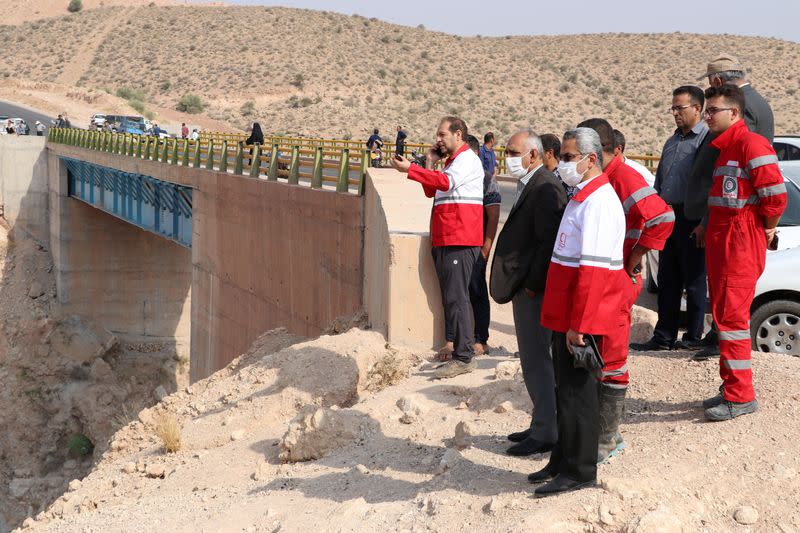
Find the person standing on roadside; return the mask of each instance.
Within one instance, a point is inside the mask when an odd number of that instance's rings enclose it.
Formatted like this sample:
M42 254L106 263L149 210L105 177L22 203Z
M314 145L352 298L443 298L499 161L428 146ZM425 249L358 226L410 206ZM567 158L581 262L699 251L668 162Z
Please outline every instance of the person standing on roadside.
M541 325L553 331L553 357L556 384L558 441L545 468L528 476L530 483L549 482L535 489L535 496L548 496L596 485L601 414L599 405L598 374L577 363L576 352L582 347L595 347L608 366L606 345L607 335L619 329L620 309L626 304L627 294L622 285L631 283L623 267L623 245L626 229L626 222L620 199L602 170L605 151L600 137L594 129L578 127L565 133L561 149L562 162L558 169L559 176L569 187L576 187L577 191L568 203L560 223L548 271L542 304ZM610 140L607 151L613 151Z
M184 139L188 138L189 133L189 129L185 123L181 123L181 138Z
M254 145L259 144L257 145L264 146L264 136L259 122L254 122L252 126L251 135L243 142L247 146L251 146L250 151L251 158L250 158L248 163L252 165L252 157L254 154Z
M441 120L437 129L435 145L428 151L425 169L402 156L391 157L392 167L420 183L426 196L434 199L431 217L431 234L432 254L440 286L444 307L445 321L455 325L455 337L452 359L439 366L433 375L437 379L448 378L473 371L477 367L474 358L474 327L469 297L469 285L474 267L483 244L483 170L479 157L472 152L466 142L468 132L466 123L458 117L446 116ZM443 171L434 170L434 165L444 158Z
M506 167L512 178L517 179L518 194L498 239L491 271L490 283L492 299L503 305L511 300L523 378L534 408L529 426L525 429L508 435L508 439L515 443L506 450L509 455L524 456L551 451L557 440L555 379L551 347L552 331L541 324L542 302L551 258L560 221L567 202L567 196L560 179L545 167L542 160L544 150L540 138L531 129L516 132L506 143Z
M701 221L688 219L685 214L684 203L691 168L700 145L708 133L708 127L702 117L705 99L702 90L695 86L682 86L674 89L670 110L677 128L664 145L655 179L655 188L661 198L672 208L676 218L674 228L659 255L658 284L658 319L652 338L644 343L632 343L630 348L640 351L655 351L677 348L694 348L700 345L704 327L707 298L705 252L693 242L692 231ZM682 341L678 340L679 319L682 297L686 289L687 331Z
M758 407L752 381L750 321L750 311L757 281L764 269L767 249L776 237L776 226L787 204L787 191L774 149L766 138L749 130L743 118L746 105L744 91L732 84L711 87L705 91L706 103L705 118L710 131L717 135L711 146L720 151L713 173L713 180L708 199L708 224L706 234L706 260L713 318L718 328L720 351L720 376L723 381L719 394L703 402L706 419L713 421L723 421L756 411Z
M405 142L407 135L399 124L396 129L397 131L395 146L395 152L397 155L404 156L405 152Z
M643 177L614 153L614 130L606 119L594 118L583 122L577 127L589 127L598 133L603 149L602 168L622 204L625 216L626 228L623 250L624 269L628 276L627 281L621 288L625 295L624 304L620 308L619 327L605 335L603 358L606 364L601 378L600 397L601 428L596 462L603 462L623 449L625 444L619 428L624 410L624 401L629 382L628 357L632 307L642 288L641 265L642 257L650 250L662 250L672 230L675 218L671 209L646 182Z
M561 144L560 139L556 135L549 133L541 135L540 137L543 149L542 160L544 167L551 172L555 172L557 168L560 158L560 152Z
M37 135L38 136L43 136L46 129L45 125L41 122L37 120L35 124Z
M771 108L764 98L753 88L746 76L745 70L739 61L733 55L723 54L707 64L706 73L697 80L707 79L710 87L720 87L726 84L733 84L742 90L745 98L745 109L742 117L749 130L762 136L772 143L774 136L774 117ZM707 203L709 192L713 179L714 166L720 152L711 145L716 135L711 131L706 137L697 152L685 198L685 212L690 219L702 221L692 230L696 246L704 247L708 207ZM720 351L716 325L712 323L712 329L703 339L699 350L691 358L695 361L704 361L720 355Z
M484 144L480 147L479 155L486 175L493 178L497 175L497 165L496 156L493 149L495 140L493 132L487 132L484 136Z

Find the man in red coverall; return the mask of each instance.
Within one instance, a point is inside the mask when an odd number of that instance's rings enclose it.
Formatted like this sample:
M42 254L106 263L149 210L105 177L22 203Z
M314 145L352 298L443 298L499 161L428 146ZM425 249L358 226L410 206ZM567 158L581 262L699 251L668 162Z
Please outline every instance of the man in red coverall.
M627 364L628 345L631 323L631 310L642 288L641 269L641 259L650 250L662 250L673 228L675 217L672 210L645 181L641 174L626 164L622 158L614 154L615 145L614 130L607 120L592 117L577 126L595 129L600 137L603 149L603 171L622 203L626 221L626 231L623 250L624 269L633 282L626 285L626 292L620 312L622 317L622 326L604 338L604 360L606 364L601 380L600 393L600 434L598 448L598 463L603 462L624 448L624 442L619 431L619 425L624 409L624 400L629 380Z
M706 103L705 118L711 132L718 136L710 144L721 152L716 161L709 198L709 216L706 234L706 257L713 318L718 327L720 344L720 375L723 381L720 394L703 402L706 418L713 421L729 420L758 410L752 380L751 358L750 311L757 281L764 269L767 248L775 237L777 224L787 204L786 189L775 152L767 139L749 130L743 119L745 104L744 94L737 85L727 84L718 87L711 87L705 91Z

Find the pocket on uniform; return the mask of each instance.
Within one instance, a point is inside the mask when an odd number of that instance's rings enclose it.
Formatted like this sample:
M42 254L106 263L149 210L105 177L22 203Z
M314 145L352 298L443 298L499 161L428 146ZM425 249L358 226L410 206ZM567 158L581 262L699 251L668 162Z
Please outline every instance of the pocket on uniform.
M720 317L718 319L725 329L747 329L750 315L750 307L754 297L756 280L750 276L730 275L725 278L722 302L722 309L719 310Z

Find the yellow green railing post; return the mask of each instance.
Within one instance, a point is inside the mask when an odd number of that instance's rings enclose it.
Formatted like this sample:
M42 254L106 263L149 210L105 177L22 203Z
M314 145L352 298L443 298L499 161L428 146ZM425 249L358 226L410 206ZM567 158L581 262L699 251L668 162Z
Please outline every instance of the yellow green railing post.
M243 144L241 141L236 144L238 145L235 157L234 175L243 175Z
M187 139L183 139L182 159L181 164L181 165L185 167L189 165L189 140Z
M119 152L119 144L120 134L118 133L114 133L112 139L113 139L111 152L115 154Z
M172 155L170 163L177 166L179 154L178 145L178 140L177 138L173 140Z
M161 159L160 159L162 163L168 163L169 159L169 139L165 138L163 143L163 147L161 155Z
M195 168L200 168L201 164L201 144L199 140L195 143L194 149L193 162L192 166Z
M311 189L318 189L322 188L323 152L323 147L317 147L315 153L311 184Z
M272 143L272 150L270 156L270 162L268 171L268 175L267 179L271 181L276 181L278 176L278 169L279 147L278 143Z
M345 148L342 152L340 164L339 175L337 185L337 192L347 192L349 188L349 149Z
M136 144L135 157L141 159L143 154L142 151L143 136L137 134L136 139Z
M227 173L228 159L228 147L227 140L222 140L220 159L218 171L220 172Z
M299 183L299 168L300 164L299 157L299 146L295 145L292 149L288 181L289 184L293 184L295 185Z
M362 151L361 164L361 174L365 176L369 168L370 156L370 149L366 149Z
M213 170L214 155L214 151L213 140L209 140L208 147L206 163L206 169Z
M148 135L145 140L144 152L143 156L145 160L150 160L151 156L151 139Z
M261 153L260 146L257 142L253 145L251 158L250 177L258 178L260 174Z

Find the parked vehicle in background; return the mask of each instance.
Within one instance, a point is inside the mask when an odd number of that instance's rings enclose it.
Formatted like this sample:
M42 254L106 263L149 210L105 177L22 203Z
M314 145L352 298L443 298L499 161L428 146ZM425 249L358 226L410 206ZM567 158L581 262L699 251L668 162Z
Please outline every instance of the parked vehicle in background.
M94 114L90 117L90 121L89 123L90 129L101 129L104 125L107 118L106 114Z
M785 136L774 137L773 146L780 161L796 161L800 160L800 136L796 135L789 135Z
M753 350L800 356L800 274L800 247L791 248L767 254L766 267L756 286L755 298L751 307L750 327Z
M118 133L123 133L139 135L145 135L146 133L144 122L132 120L126 117L113 125L112 130Z

